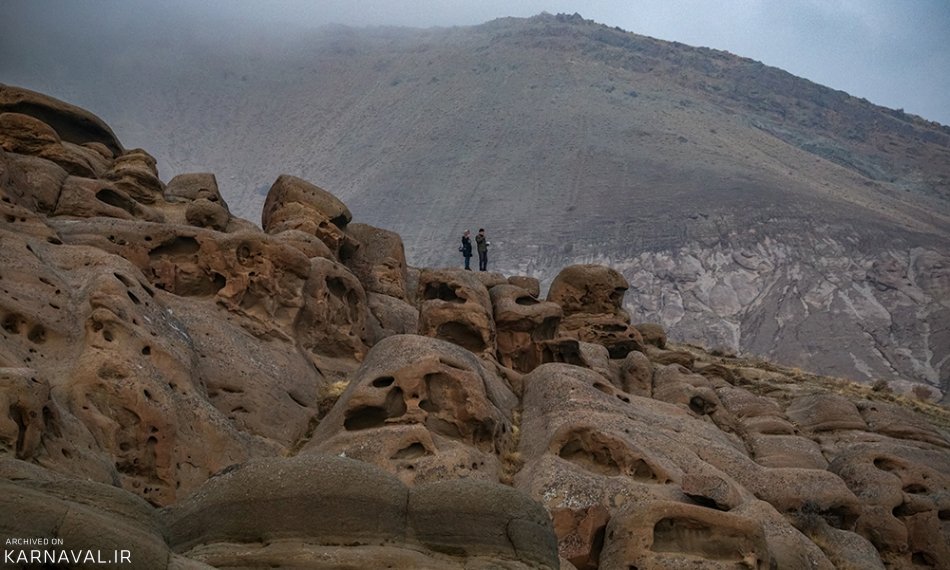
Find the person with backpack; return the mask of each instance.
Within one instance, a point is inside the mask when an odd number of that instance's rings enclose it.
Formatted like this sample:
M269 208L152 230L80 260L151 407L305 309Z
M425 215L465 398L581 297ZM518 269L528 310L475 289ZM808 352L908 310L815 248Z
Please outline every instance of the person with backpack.
M491 243L487 241L484 228L480 228L476 237L476 241L479 260L479 271L487 271L487 256L488 248Z
M461 244L458 251L462 253L464 260L464 266L465 270L470 270L470 260L472 256L472 247L469 230L465 230L463 233Z

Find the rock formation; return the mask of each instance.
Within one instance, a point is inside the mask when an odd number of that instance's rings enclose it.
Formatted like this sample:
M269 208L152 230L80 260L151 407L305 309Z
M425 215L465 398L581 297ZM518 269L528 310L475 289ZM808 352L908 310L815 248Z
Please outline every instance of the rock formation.
M627 279L607 266L565 267L542 302L537 281L527 277L406 266L401 238L392 232L355 222L343 202L306 181L282 175L270 190L261 229L231 214L212 174L196 173L161 182L155 161L143 150L125 150L94 116L39 95L3 88L1 99L19 102L0 117L0 498L3 535L53 541L5 547L14 561L30 560L32 550L60 565L63 550L126 552L134 567L181 569L217 567L394 568L940 568L950 559L950 415L944 408L874 389L668 341L665 331L623 308Z

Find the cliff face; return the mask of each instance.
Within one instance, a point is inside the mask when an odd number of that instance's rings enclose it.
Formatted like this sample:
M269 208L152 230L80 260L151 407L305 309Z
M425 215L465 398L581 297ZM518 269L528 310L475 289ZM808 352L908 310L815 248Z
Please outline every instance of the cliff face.
M0 477L3 535L41 541L4 546L7 561L65 563L76 551L148 568L269 567L509 568L744 567L755 568L938 567L949 558L950 419L945 408L896 396L880 384L875 389L669 341L663 327L631 315L623 301L631 284L618 269L592 263L564 267L541 298L539 280L528 276L408 266L399 234L356 221L344 202L302 178L280 175L268 190L260 227L232 215L213 174L191 172L163 182L146 150L127 150L96 116L43 95L3 86L0 95ZM734 292L797 286L756 277L781 249L753 250L729 258L711 246L652 261L688 284L723 278ZM905 281L899 264L874 267L873 280L886 291L918 296L939 280L924 254L916 254L912 279ZM727 316L737 304L723 286L711 285L702 301ZM666 275L658 268L632 285L645 290Z
M872 104L731 54L650 39L571 16L497 20L478 27L426 30L336 28L281 37L234 37L209 46L144 30L135 47L95 55L101 66L63 65L37 79L7 60L10 78L23 77L44 90L62 89L108 117L125 139L147 142L166 175L213 169L232 210L255 221L271 182L284 171L333 189L364 222L395 230L405 241L408 260L419 267L455 264L455 240L463 229L488 228L493 244L493 268L537 277L545 288L564 265L597 261L620 267L633 286L627 308L640 319L661 321L673 337L774 358L786 364L871 382L884 378L903 390L916 381L946 394L950 377L947 331L950 206L950 132L948 128Z

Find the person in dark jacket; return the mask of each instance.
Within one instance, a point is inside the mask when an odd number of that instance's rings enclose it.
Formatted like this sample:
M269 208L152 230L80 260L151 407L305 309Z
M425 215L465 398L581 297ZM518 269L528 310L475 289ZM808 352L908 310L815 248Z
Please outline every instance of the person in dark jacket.
M487 271L487 253L490 242L487 241L484 228L480 228L476 237L476 243L479 259L479 271Z
M470 270L470 260L472 256L472 247L469 230L465 230L462 237L461 245L458 250L463 254L464 262L464 267L466 270Z

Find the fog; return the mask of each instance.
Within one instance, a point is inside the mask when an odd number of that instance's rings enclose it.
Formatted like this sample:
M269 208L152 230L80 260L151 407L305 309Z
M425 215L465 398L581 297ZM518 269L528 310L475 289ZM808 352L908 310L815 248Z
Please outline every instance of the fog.
M230 0L195 1L91 0L80 2L65 0L3 0L0 4L0 81L30 86L34 79L62 65L75 65L75 55L102 49L117 53L146 38L164 40L166 49L186 44L212 49L229 42L288 37L322 25L441 27L473 25L504 16L526 17L545 11L552 13L578 13L597 22L666 40L720 49L754 59L884 106L899 109L950 125L950 3L945 0L730 0L719 2L688 0L498 1L415 0L411 1L293 0L258 2ZM53 95L68 96L68 85Z

